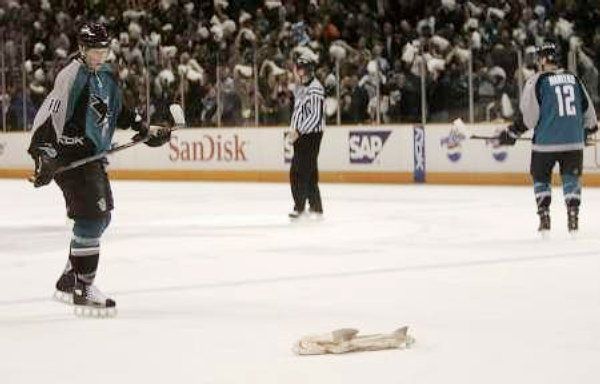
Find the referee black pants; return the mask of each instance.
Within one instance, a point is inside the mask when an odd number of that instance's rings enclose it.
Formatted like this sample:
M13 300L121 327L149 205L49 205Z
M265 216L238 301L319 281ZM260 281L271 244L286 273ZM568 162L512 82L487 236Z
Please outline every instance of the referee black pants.
M294 210L301 212L305 211L306 201L308 200L311 211L323 213L323 209L318 184L318 170L317 161L321 143L323 132L319 132L302 135L293 143L294 151L290 171L290 181L292 194L294 201Z

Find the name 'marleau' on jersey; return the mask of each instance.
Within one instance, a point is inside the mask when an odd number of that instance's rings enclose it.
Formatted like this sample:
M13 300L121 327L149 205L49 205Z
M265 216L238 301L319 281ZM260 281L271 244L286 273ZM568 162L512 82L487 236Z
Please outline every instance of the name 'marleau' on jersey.
M597 119L593 104L583 84L575 75L563 70L556 70L536 74L526 82L521 99L520 106L523 117L523 121L527 128L535 130L532 149L539 152L554 152L580 150L585 146L585 140L584 127L596 127Z
M291 129L296 130L301 134L308 134L323 131L325 126L324 103L324 89L320 82L315 78L306 86L297 86L294 92L294 108L291 120Z

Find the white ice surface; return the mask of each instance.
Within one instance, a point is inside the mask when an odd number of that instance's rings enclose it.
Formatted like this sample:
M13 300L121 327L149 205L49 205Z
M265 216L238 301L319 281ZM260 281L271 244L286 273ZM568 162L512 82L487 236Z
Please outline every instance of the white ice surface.
M23 181L0 181L0 383L262 383L377 383L595 384L600 383L600 189L585 189L581 218L582 231L575 241L568 236L561 191L554 189L552 238L542 241L536 234L537 219L530 187L471 187L340 185L322 185L326 217L322 222L289 223L286 214L291 205L287 184L113 182L116 205L113 221L103 239L97 285L117 299L119 316L108 320L74 318L69 308L50 299L55 281L66 261L69 233L60 191L54 186L35 190ZM407 324L417 343L410 349L331 356L297 357L291 351L292 343L304 334L355 326L365 333L388 332Z

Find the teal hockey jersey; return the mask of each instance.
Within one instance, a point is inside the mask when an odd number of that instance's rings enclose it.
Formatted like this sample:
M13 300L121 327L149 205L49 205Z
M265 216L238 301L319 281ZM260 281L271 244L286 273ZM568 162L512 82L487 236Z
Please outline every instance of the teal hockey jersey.
M110 148L113 136L122 107L122 96L116 80L109 66L104 64L96 71L90 71L86 65L79 60L74 60L60 71L55 80L54 87L42 104L33 122L34 136L37 131L53 128L56 143L70 152L79 148L83 156L102 152ZM42 135L47 138L49 134Z
M136 121L141 119L134 110L123 106L123 98L117 81L109 65L104 64L96 71L92 71L80 59L75 59L59 72L55 81L54 88L46 98L35 116L33 127L34 131L29 151L33 155L38 147L42 145L52 145L58 152L63 163L67 163L108 150L111 146L113 136L116 127L125 128L133 127Z
M597 119L593 104L584 86L578 78L573 74L563 70L556 70L536 74L528 80L523 90L520 104L520 108L523 118L523 122L527 128L534 130L533 144L532 149L539 152L554 152L578 150L584 149L585 143L584 127L596 127Z

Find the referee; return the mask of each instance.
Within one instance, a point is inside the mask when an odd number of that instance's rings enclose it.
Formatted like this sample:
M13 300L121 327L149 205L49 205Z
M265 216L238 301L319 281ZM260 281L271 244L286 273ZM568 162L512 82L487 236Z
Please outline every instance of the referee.
M291 164L290 173L290 181L292 194L294 201L294 209L288 216L293 219L298 218L304 213L307 199L310 213L322 218L323 210L318 183L318 173L317 160L325 125L324 110L324 88L315 75L316 54L309 52L303 52L294 60L294 73L297 85L294 91L294 108L291 120L291 139L293 143L294 153Z

